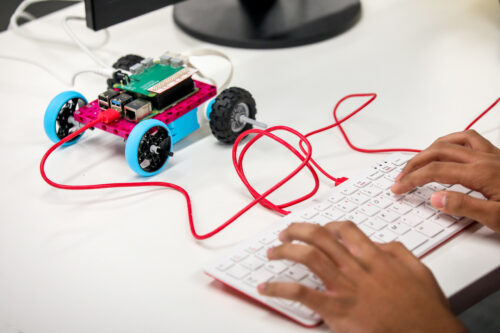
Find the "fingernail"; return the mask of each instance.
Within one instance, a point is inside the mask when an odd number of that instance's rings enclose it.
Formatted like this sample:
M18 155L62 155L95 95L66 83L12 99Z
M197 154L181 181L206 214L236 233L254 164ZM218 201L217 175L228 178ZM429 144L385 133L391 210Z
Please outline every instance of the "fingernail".
M400 189L400 184L397 182L391 186L391 191L395 193Z
M260 284L257 286L257 288L259 292L263 292L265 290L267 282L266 284L265 282Z
M446 192L442 191L438 192L436 192L432 194L430 199L431 205L435 207L436 208L441 209L445 207L446 201Z
M285 239L284 231L281 231L278 236L278 239L283 242Z
M272 247L271 247L267 249L266 254L268 258L270 258L272 254L274 248Z

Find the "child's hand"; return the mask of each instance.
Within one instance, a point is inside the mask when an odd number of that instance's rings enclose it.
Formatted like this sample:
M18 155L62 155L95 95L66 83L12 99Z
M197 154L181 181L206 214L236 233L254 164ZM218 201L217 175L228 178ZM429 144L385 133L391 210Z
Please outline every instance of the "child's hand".
M414 188L434 181L447 184L459 184L483 194L487 200L477 199L461 193L450 191L442 191L434 193L431 198L431 204L442 211L452 215L469 217L491 228L500 233L500 150L472 129L467 131L451 134L436 140L430 147L418 154L411 160L407 164L393 186L392 191L398 194L404 193Z

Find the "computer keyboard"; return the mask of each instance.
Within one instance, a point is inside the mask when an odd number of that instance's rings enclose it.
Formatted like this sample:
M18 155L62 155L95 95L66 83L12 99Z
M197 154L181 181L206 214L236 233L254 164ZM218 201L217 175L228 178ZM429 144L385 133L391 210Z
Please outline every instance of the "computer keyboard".
M399 241L417 256L421 257L459 232L473 222L471 219L441 213L430 205L430 197L435 191L450 190L465 193L478 198L484 198L480 193L472 191L460 185L432 183L417 188L403 195L395 195L389 190L395 179L411 156L398 153L390 155L384 160L373 165L364 173L357 177L351 178L333 189L319 202L304 210L292 212L264 231L238 245L205 267L205 271L208 275L256 300L305 326L316 326L321 320L317 314L301 304L284 299L261 296L256 288L260 283L274 281L297 282L318 290L324 290L322 282L303 265L286 260L269 261L266 255L267 249L281 244L278 238L279 233L293 222L308 222L323 225L329 222L348 220L352 221L373 241L381 243Z

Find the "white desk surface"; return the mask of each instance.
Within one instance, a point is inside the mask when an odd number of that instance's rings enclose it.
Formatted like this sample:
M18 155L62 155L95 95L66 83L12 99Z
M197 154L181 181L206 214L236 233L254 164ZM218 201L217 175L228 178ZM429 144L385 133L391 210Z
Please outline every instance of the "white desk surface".
M211 240L196 242L189 233L182 195L170 190L130 189L71 192L51 188L40 178L38 167L41 156L52 145L44 133L42 122L46 104L65 87L38 68L0 59L1 130L0 206L0 330L25 333L164 332L296 332L308 330L224 288L203 273L202 266L225 249L280 219L262 207L254 208L225 231ZM309 46L278 50L247 50L217 47L234 58L236 69L233 84L248 89L258 102L258 118L271 124L285 124L305 132L332 122L332 105L347 93L377 92L380 99L345 125L354 142L365 147L427 147L437 136L460 130L498 97L500 82L500 7L495 0L372 0L363 2L363 18L353 29L339 37ZM206 126L176 147L176 154L165 171L150 180L174 182L187 188L192 196L196 221L199 232L211 230L251 200L233 169L229 147L218 144ZM46 166L49 176L64 183L85 184L112 181L140 181L125 164L123 140L96 131L87 133L76 146L56 152ZM500 266L500 236L487 229L473 227L422 260L432 269L448 297L453 295ZM97 52L108 64L127 52L156 57L164 51L211 47L183 34L173 24L169 7L111 28L111 42ZM36 59L66 77L78 69L95 67L77 48L34 43L7 32L0 34L0 54ZM351 176L381 157L350 151L336 130L313 138L315 156L320 163L337 176ZM251 181L264 190L298 164L279 146L263 141L248 156L246 167ZM63 15L83 13L83 5L77 5L26 26L35 34L63 40L67 39L59 24ZM499 106L475 127L495 144L500 145L500 110ZM103 78L87 74L79 79L75 88L91 100L106 87ZM310 176L306 172L271 197L280 203L311 186ZM205 70L219 78L224 78L224 62L204 61ZM94 37L82 27L76 31L87 39ZM323 179L322 193L332 185ZM325 325L313 330L326 331ZM342 109L350 111L353 103Z

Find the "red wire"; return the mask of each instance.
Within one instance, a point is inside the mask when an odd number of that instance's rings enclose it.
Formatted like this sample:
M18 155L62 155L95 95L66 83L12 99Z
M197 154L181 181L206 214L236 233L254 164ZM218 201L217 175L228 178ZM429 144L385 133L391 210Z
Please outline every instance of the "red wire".
M492 109L500 102L500 98L497 99L497 100L484 111L471 122L465 129L466 130L468 130L479 120L487 113Z
M50 185L56 188L70 190L84 190L127 187L163 187L170 188L181 193L185 198L187 209L190 229L194 238L200 240L209 238L223 230L251 208L259 203L265 207L285 215L290 212L283 209L308 199L316 193L319 187L319 178L313 166L337 185L348 179L344 177L336 178L327 173L312 157L312 146L307 137L338 127L347 144L354 150L365 153L392 152L417 152L421 150L402 148L380 149L368 149L360 148L352 144L341 124L362 110L376 99L377 95L370 92L370 94L352 94L344 97L336 105L333 111L334 123L304 135L287 126L275 126L265 130L255 129L248 130L238 136L233 146L232 153L233 164L238 175L254 199L223 224L209 232L204 234L198 234L194 225L191 200L187 191L182 187L172 183L162 182L145 182L111 183L88 185L66 185L57 183L49 179L45 172L45 164L47 159L57 148L81 134L86 130L101 122L106 121L105 115L79 129L52 146L43 156L40 165L40 172L43 179ZM300 165L287 176L262 194L258 193L251 185L245 175L243 167L244 156L250 147L263 136L269 137L284 146L302 161ZM289 202L277 205L265 198L271 194L300 172L304 167L308 168L312 175L315 183L314 187L309 193ZM345 101L351 98L359 98L362 97L370 97L367 101L355 110L340 120L338 120L337 111L340 105ZM283 131L291 133L299 138L299 145L303 155L289 143L272 132ZM475 118L473 122L466 127L468 129L499 103L499 97L491 106ZM243 139L250 134L257 134L243 146L238 156L238 146Z

